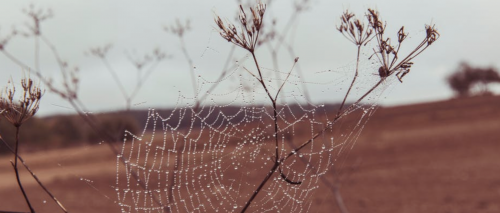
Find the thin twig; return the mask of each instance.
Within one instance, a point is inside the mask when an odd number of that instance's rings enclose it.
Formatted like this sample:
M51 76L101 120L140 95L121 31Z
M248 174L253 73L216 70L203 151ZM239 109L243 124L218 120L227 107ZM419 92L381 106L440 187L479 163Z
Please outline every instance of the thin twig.
M31 175L45 192L53 199L56 204L60 207L62 211L67 213L68 212L61 202L47 189L35 174L26 163L23 158L19 155L18 154L18 158ZM13 153L15 153L15 152L9 144L1 138L0 138L6 147ZM2 213L2 211L0 211L0 213Z
M181 49L185 57L188 62L191 75L191 78L194 96L197 97L198 95L198 86L197 86L195 74L193 61L188 52L186 48L186 46L184 40L182 36L180 36Z
M60 57L58 52L54 45L46 38L40 34L39 36L42 40L51 50L54 55L59 66L65 82L64 87L67 91L57 90L51 86L51 81L44 78L39 69L34 69L24 63L8 52L4 48L0 48L0 50L5 56L18 65L22 67L27 70L33 71L35 74L42 82L50 87L52 91L53 91L60 95L61 97L69 102L78 114L86 123L90 125L93 130L97 132L115 155L119 155L120 153L113 145L111 142L116 140L115 138L99 128L95 122L95 118L91 115L83 112L87 111L84 106L82 102L77 98L76 94L76 90L72 90L69 86L68 81L66 70L64 67L64 63ZM138 185L144 189L148 189L145 184L142 180L141 182L139 175L134 171L130 171L133 178L138 181ZM152 198L155 203L161 206L163 206L162 202L153 194ZM126 159L122 156L120 156L119 159L122 163L127 164ZM124 92L123 85L122 86L122 92ZM17 150L17 142L16 144L16 152ZM18 158L16 156L16 163Z
M273 166L268 173L264 179L258 187L254 192L250 198L246 203L244 207L241 212L242 213L246 212L247 208L248 209L252 202L261 190L278 168L280 164L280 162L278 161L276 161Z
M322 129L315 134L315 135L295 149L288 154L284 159L285 160L292 156L296 154L302 149L311 143L315 139L326 131L332 129L335 122L341 118L351 110L358 104L367 96L374 90L384 82L385 78L381 78L378 82L361 97L360 98L341 113L334 118L331 122Z
M294 62L292 66L292 67L288 73L286 77L283 81L283 82L279 88L276 94L275 99L276 101L282 89L286 83L290 75L298 61L298 57L296 58L295 58Z
M106 58L102 57L101 59L104 64L111 75L112 75L113 79L118 86L120 91L126 100L127 106L126 106L128 110L130 107L130 97L126 91L124 86L115 70L112 67L109 63Z
M20 178L18 168L18 162L19 138L19 131L20 127L18 126L16 126L16 141L14 153L15 155L15 162L13 163L11 162L13 167L15 171L16 177L17 182L27 204L31 212L31 213L35 213L35 211L31 205L31 204L24 189L20 180Z
M347 98L348 97L351 90L358 76L359 65L360 61L360 57L361 45L358 45L357 52L357 58L356 63L355 74L353 78L352 82L349 87L338 111L337 116L340 114L343 107Z

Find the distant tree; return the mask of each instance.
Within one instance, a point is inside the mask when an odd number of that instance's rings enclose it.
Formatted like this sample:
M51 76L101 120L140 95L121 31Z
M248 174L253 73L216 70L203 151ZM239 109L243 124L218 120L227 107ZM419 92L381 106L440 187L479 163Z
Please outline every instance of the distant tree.
M491 67L487 68L482 68L472 67L466 63L461 63L459 67L452 75L448 76L447 81L452 90L459 96L464 97L462 96L482 95L491 93L488 88L488 85L492 83L500 83L500 76L497 70Z

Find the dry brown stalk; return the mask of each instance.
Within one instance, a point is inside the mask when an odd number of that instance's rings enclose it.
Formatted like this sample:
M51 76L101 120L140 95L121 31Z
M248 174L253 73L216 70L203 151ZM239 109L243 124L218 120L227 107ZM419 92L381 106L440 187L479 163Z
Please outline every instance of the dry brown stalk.
M256 6L250 9L252 16L252 21L247 21L247 16L243 6L240 5L240 10L239 19L241 30L237 30L235 24L223 22L219 16L216 16L215 21L219 28L221 36L228 41L250 52L254 61L254 63L257 69L257 74L254 74L246 68L244 69L259 82L266 93L272 104L273 110L274 132L273 136L275 140L275 149L274 164L267 175L246 203L241 212L245 212L251 204L252 202L275 172L279 170L282 178L287 182L291 184L300 184L300 182L294 182L289 180L281 171L281 165L283 160L279 155L279 139L278 135L280 131L278 124L278 119L277 100L281 91L294 67L298 61L298 57L295 58L292 68L274 96L271 93L266 84L257 58L255 54L255 49L258 43L259 32L261 31L264 16L266 8L266 4L258 3Z
M287 155L280 158L278 151L278 135L279 131L278 124L277 105L276 101L280 92L287 80L288 76L280 87L275 97L272 96L264 80L255 52L256 45L259 44L258 37L261 29L266 6L259 2L256 7L251 9L253 19L252 25L248 24L246 13L241 5L239 19L241 30L237 30L237 28L234 24L225 22L217 15L215 21L219 28L221 36L228 41L250 52L254 60L257 70L257 75L245 68L245 70L259 82L265 91L271 102L274 112L273 116L275 129L274 134L276 144L275 163L259 186L257 188L249 199L241 212L245 212L248 209L252 202L275 172L280 171L281 177L287 182L291 184L300 184L300 182L294 182L289 180L281 171L281 164L290 157L296 154L302 149L311 143L315 139L327 131L332 130L334 124L341 118L351 110L385 81L385 79L395 73L396 77L402 82L402 78L409 72L412 64L412 60L439 38L439 34L433 26L426 26L426 38L409 54L400 61L398 61L398 54L402 43L406 38L408 34L404 32L404 26L398 31L398 44L396 48L390 44L390 39L385 39L384 33L386 24L381 21L378 14L375 10L369 9L366 16L369 23L368 27L358 19L354 18L354 14L347 11L341 16L342 24L337 28L346 38L357 46L357 57L355 73L352 81L335 118L327 123L323 129L316 133L313 137L294 149ZM346 109L342 109L358 75L361 47L365 45L373 39L377 40L378 48L374 53L382 64L378 71L381 79L358 99ZM339 206L343 212L347 210ZM343 203L343 201L337 198L338 202Z
M283 174L281 167L284 161L297 153L303 148L307 146L316 138L325 132L333 129L333 125L356 106L385 81L385 79L393 74L401 81L404 76L409 73L413 59L440 37L434 26L426 26L426 38L409 54L402 60L398 60L398 55L401 44L407 37L403 26L398 33L398 46L392 46L390 40L384 36L385 23L380 20L378 12L370 9L366 16L369 22L367 28L361 21L354 19L354 15L346 11L341 18L342 24L338 29L344 36L358 47L356 68L353 80L334 119L326 123L325 128L321 130L310 139L286 155L280 157L278 150L278 134L281 133L278 126L277 100L299 58L296 58L290 71L284 80L278 87L276 94L271 94L266 83L255 53L256 48L262 43L258 36L262 33L263 20L266 8L265 4L260 3L255 7L250 9L249 17L240 4L239 27L216 16L215 21L219 28L221 36L228 41L250 52L254 61L257 70L256 74L245 68L262 86L270 100L274 111L273 117L274 121L274 133L276 149L274 165L248 201L242 211L244 212L275 172L279 171L282 178L290 184L301 184L290 180ZM31 29L32 33L36 40L35 63L35 74L41 78L40 69L38 65L38 40L42 39L52 50L61 68L64 78L64 89L56 89L50 80L41 79L42 82L46 83L50 90L58 94L69 101L77 111L89 124L93 124L95 118L84 113L83 105L77 98L77 87L70 87L79 83L75 75L68 77L67 63L61 60L53 46L40 32L40 22L52 15L43 16L45 14L36 12L26 13L33 17L34 25ZM378 59L381 64L379 70L380 80L365 93L353 104L343 110L345 102L357 78L361 47L371 41L371 37L377 40L377 47L373 53ZM115 72L114 77L127 100L129 109L131 99L136 95L137 90L128 95ZM23 67L27 66L3 50L9 39L0 40L0 50L8 57ZM192 63L182 40L183 51L191 67L195 96L197 97L197 90ZM151 60L146 57L138 60L130 59L139 71ZM104 60L107 51L96 50L94 54ZM172 28L172 32L179 34L181 38L185 31L181 28ZM104 132L98 131L102 133L103 137L110 141L115 139ZM17 148L18 140L16 140L16 162L14 166L17 171ZM195 114L201 100L197 100L196 107L192 114ZM8 110L0 108L0 112L7 114ZM0 99L0 107L4 106L3 99ZM157 204L164 205L158 200L153 196ZM138 89L142 84L142 80L137 85ZM23 190L20 182L18 180L21 190ZM107 68L112 70L108 63ZM136 174L132 174L137 180ZM285 42L281 41L279 45Z
M37 19L33 19L35 22L33 26L38 26L38 28L34 28L38 34L32 33L21 33L14 31L11 35L6 37L0 41L0 51L13 62L24 69L30 70L48 87L49 91L54 93L67 100L70 104L84 121L89 124L94 131L98 132L114 154L118 156L119 152L113 145L111 142L118 140L113 136L111 136L108 132L104 131L97 126L96 118L92 115L87 113L88 111L83 104L78 98L77 94L79 86L78 71L78 67L70 68L67 62L62 60L56 48L40 31L40 22L47 18L39 18ZM29 37L33 36L36 40L40 39L49 47L56 59L63 77L62 88L54 85L52 80L43 77L40 67L31 67L8 52L5 48L5 44L13 37L19 34ZM131 171L131 174L134 179L139 180L139 177L135 171ZM163 57L162 53L155 50L153 53L156 57ZM162 205L160 200L156 197L153 197L154 202L160 205ZM122 155L119 159L122 163L126 163L126 159ZM140 187L147 189L143 182L138 181ZM97 51L97 53L104 57L105 51ZM39 51L35 50L36 58L38 58ZM36 41L35 49L39 48ZM41 13L32 13L36 15Z
M261 39L259 39L258 44L259 45L265 44L268 48L271 54L273 63L273 68L276 72L276 79L280 78L278 70L280 70L278 60L278 54L284 45L287 50L292 60L298 55L294 51L292 45L288 44L286 40L288 36L292 37L294 36L293 32L291 33L292 26L296 26L297 21L302 12L306 11L309 7L310 0L303 0L301 1L296 1L294 4L294 11L286 23L284 28L280 32L276 28L276 19L273 19L270 25L263 29ZM311 101L308 90L304 83L302 81L301 85L303 90L303 94L307 102L311 104ZM297 65L296 71L302 80L303 78L302 72L299 65ZM276 86L279 87L280 86L280 82L276 80ZM273 43L274 39L276 41Z
M176 24L169 27L164 25L164 29L167 33L171 33L177 36L180 42L181 49L186 60L187 60L189 67L191 77L191 81L194 95L194 97L198 97L198 86L196 81L195 70L195 66L193 61L186 47L186 45L184 39L184 34L189 31L190 31L190 21L188 20L185 21L185 24L182 24L179 19L176 19Z
M14 163L12 165L15 171L17 183L31 212L34 213L35 211L31 205L20 179L18 167L19 137L20 128L23 123L35 115L39 108L40 100L42 96L42 90L34 82L30 77L26 77L21 80L22 94L19 100L15 100L15 87L10 79L9 84L0 96L0 109L2 112L2 116L16 128L16 137L14 153L15 155Z
M136 83L131 92L127 92L124 83L120 79L116 70L112 66L109 62L107 58L108 53L112 46L111 44L106 44L106 45L99 47L90 48L88 53L100 59L110 74L117 85L125 100L125 108L127 111L131 109L133 99L134 99L142 87L144 83L156 68L160 62L168 58L168 55L160 50L159 48L155 48L150 54L146 54L140 58L134 57L129 54L126 56L136 69L137 75L136 79Z
M64 206L48 189L35 174L31 169L20 155L18 155L18 158L26 169L31 175L39 185L51 198L59 207L62 211L67 213L68 212L66 208ZM15 153L15 150L0 136L0 140L2 140L3 144L13 153Z
M403 42L404 42L408 35L404 30L404 26L402 26L398 32L397 45L395 46L391 44L391 39L385 37L385 33L386 23L381 20L378 12L370 8L366 16L372 29L374 30L375 35L375 39L377 42L377 49L373 49L374 53L381 65L379 69L379 73L382 78L386 78L394 73L401 83L403 77L410 72L410 69L413 64L412 60L426 49L438 39L440 35L434 25L425 25L426 36L407 56L403 57L398 55ZM398 60L399 58L403 58L402 60Z
M362 23L359 19L355 18L355 15L346 10L341 17L341 25L337 28L341 34L358 47L357 48L356 66L355 71L353 79L341 104L337 114L338 116L341 112L346 100L349 95L352 88L358 76L358 74L360 59L361 47L365 45L370 41L372 37L373 29L368 27L365 27L365 23Z

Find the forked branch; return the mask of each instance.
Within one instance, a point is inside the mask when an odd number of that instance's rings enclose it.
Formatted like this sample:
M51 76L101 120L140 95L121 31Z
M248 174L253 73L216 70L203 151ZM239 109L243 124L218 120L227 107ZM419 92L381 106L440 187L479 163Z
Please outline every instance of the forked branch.
M439 37L439 35L434 27L426 26L427 35L421 43L402 60L398 62L398 54L402 43L406 38L408 34L404 32L403 26L398 33L398 46L395 47L390 44L390 39L385 39L384 34L386 24L379 19L379 14L375 10L369 9L366 16L370 25L365 28L365 24L354 18L354 14L347 11L341 17L342 24L337 28L346 38L357 46L356 67L353 79L339 109L335 118L327 123L324 128L319 131L308 140L292 150L290 153L280 158L278 150L278 134L279 130L278 125L278 119L276 102L279 94L288 79L290 72L279 88L274 98L265 83L255 52L255 47L258 42L257 40L265 10L265 5L259 3L255 9L251 8L254 22L253 26L247 25L246 15L241 5L239 18L242 30L238 31L234 24L224 22L218 15L215 20L219 28L221 36L228 41L249 51L253 57L257 70L257 75L246 69L261 85L266 92L272 104L274 112L273 117L275 127L274 132L276 151L274 165L247 202L241 212L245 212L261 190L274 173L279 170L280 175L287 183L294 184L299 184L302 182L295 182L288 179L283 173L280 166L285 160L294 155L310 144L319 136L332 129L334 124L341 118L357 106L362 101L385 81L385 79L395 73L396 77L401 81L402 77L408 73L413 63L411 60L421 53ZM380 80L352 104L348 108L342 109L359 74L359 67L361 47L365 45L373 39L371 38L376 38L378 50L374 50L374 54L382 65L378 70L380 75Z

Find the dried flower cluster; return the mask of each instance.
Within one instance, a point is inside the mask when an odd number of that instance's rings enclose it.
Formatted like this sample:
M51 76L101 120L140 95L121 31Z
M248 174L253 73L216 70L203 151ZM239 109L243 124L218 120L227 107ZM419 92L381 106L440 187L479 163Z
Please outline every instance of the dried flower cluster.
M38 110L41 97L42 97L42 92L39 86L35 84L31 78L27 77L21 80L21 85L23 92L23 94L18 101L14 101L15 91L15 87L12 83L12 79L9 84L0 96L0 111L3 111L2 116L6 118L10 123L17 127L21 126L24 122L34 116Z
M179 37L183 37L184 33L185 33L191 30L190 24L190 20L185 20L185 21L184 25L179 19L176 19L176 21L174 25L169 26L165 26L163 27L165 31L173 34Z
M378 49L374 50L374 54L378 59L382 65L379 69L379 73L382 78L389 76L395 73L398 79L402 82L403 77L410 72L410 69L413 64L412 60L437 40L440 36L435 27L430 25L426 25L426 36L418 46L405 57L401 57L398 55L401 45L408 35L404 30L404 26L400 28L397 34L397 40L398 44L395 46L391 44L391 39L384 36L386 25L379 17L379 13L373 9L369 9L366 15L369 22L370 26L374 31ZM402 60L398 60L399 58L403 58Z
M155 62L159 62L168 57L166 53L164 53L160 48L156 48L150 53L152 54L145 54L141 56L138 56L132 53L126 52L126 55L128 59L136 68L138 72L140 72L146 67Z
M355 15L347 10L346 10L342 16L341 17L341 24L337 29L350 41L359 46L364 45L365 45L369 42L373 32L373 28L365 27L365 24L360 21L359 19L355 18Z
M247 20L247 15L242 6L240 5L239 19L241 26L241 30L238 30L234 24L225 22L218 16L216 16L215 21L220 29L220 35L229 42L231 42L253 53L258 41L259 33L262 27L263 23L263 19L266 9L266 4L258 3L254 8L250 8L252 15L252 20Z
M105 44L107 45L91 48L90 47L89 54L90 54L95 56L99 58L106 58L108 52L112 47L112 45L110 44Z
M45 10L38 8L38 9L32 4L31 4L28 9L23 9L23 12L33 20L33 26L28 26L28 27L33 35L38 36L41 34L40 22L41 22L52 17L53 17L53 11L49 9Z
M439 38L439 34L433 26L426 26L426 36L422 42L412 51L406 57L400 57L398 54L403 41L409 36L402 26L398 32L397 39L398 44L395 46L391 44L391 39L384 36L386 25L379 17L379 13L370 8L366 14L368 25L356 18L354 14L347 11L341 16L341 24L337 28L347 39L357 46L357 55L355 75L336 116L333 121L335 122L356 105L381 84L386 78L394 73L400 81L408 73L413 64L412 60L432 44ZM239 19L241 30L238 30L234 24L224 21L217 15L215 21L219 28L221 36L226 40L249 51L253 57L255 65L257 69L258 75L254 74L246 68L244 68L248 73L258 80L271 100L274 111L274 132L276 152L275 156L273 157L274 165L261 183L246 203L241 212L245 212L259 193L275 172L279 171L281 178L288 183L294 185L302 184L301 180L296 182L289 179L282 171L282 165L287 158L294 155L326 131L331 130L332 125L328 124L325 128L316 133L313 137L297 147L287 155L280 156L278 149L279 145L278 137L279 129L277 121L278 120L277 105L276 101L283 86L288 80L289 73L279 88L275 97L272 96L265 82L257 59L255 53L255 48L259 43L258 39L261 29L266 6L259 2L256 7L250 9L252 13L252 20L247 20L247 16L242 6L240 5ZM347 109L342 110L344 104L358 76L361 47L368 44L371 40L376 40L376 46L372 55L377 57L381 65L379 69L380 81L376 84ZM271 31L269 38L275 36ZM297 63L298 59L297 57L294 62ZM268 40L267 36L264 40Z

